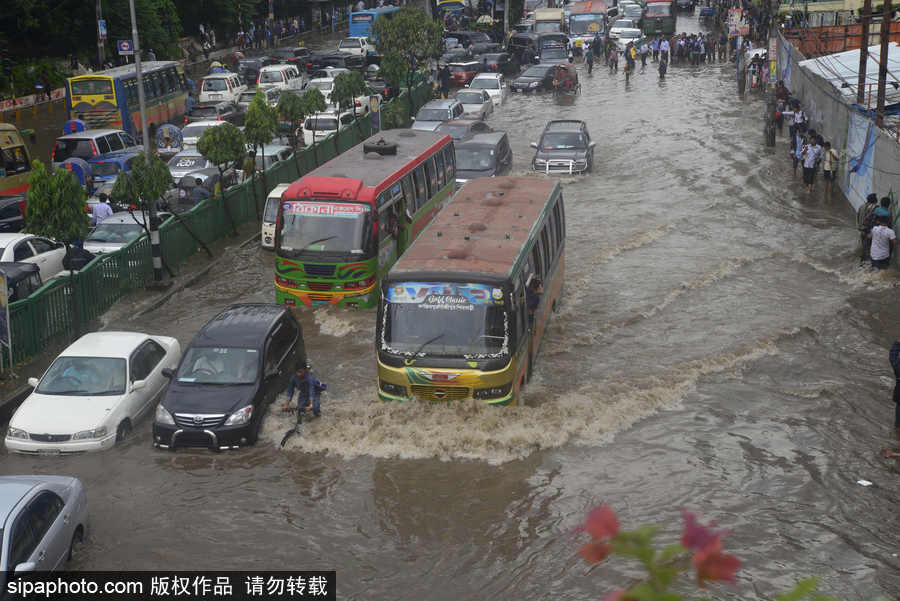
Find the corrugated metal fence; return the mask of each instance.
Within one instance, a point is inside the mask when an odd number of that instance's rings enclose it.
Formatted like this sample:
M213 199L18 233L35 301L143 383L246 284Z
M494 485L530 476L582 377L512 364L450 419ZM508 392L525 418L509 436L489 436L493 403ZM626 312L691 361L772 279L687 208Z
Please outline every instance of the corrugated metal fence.
M134 290L143 287L152 280L152 261L149 240L142 236L117 252L100 255L73 277L57 278L27 298L10 304L9 309L14 362L19 362L38 353L51 344L65 342L74 334L76 309L80 324L86 324L103 313L119 299ZM262 210L267 193L262 178L259 174L253 182L248 181L225 192L224 203L220 197L209 198L181 215L181 221L172 218L159 228L164 261L171 267L175 267L197 252L199 245L188 229L208 245L232 232L231 219L236 226L255 220ZM336 141L334 134L312 147L298 151L297 156L275 164L265 173L265 183L270 189L281 183L291 182L370 136L371 126L368 119L360 119L358 123L339 131ZM425 84L419 84L390 102L405 104L412 101L414 112L428 100L431 92Z

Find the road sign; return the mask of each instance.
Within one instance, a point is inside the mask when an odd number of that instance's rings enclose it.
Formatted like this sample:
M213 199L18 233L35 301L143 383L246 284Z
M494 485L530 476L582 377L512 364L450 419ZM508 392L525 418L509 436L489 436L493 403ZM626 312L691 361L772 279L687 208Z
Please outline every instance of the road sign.
M118 50L118 54L124 56L130 56L134 54L134 50L133 45L131 40L120 40L117 42Z
M98 32L99 40L103 41L107 40L107 27L106 20L100 19L98 22Z

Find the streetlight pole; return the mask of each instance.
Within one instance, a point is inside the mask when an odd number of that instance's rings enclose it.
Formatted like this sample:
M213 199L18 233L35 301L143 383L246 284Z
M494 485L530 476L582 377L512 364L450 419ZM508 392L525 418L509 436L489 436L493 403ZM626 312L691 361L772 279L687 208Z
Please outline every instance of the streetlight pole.
M777 29L776 16L778 9L778 0L770 0L767 6L769 12L768 59L769 65L765 65L769 72L768 84L766 92L767 96L765 124L764 134L767 148L776 146L776 114L777 110L775 92L775 82L772 74L776 71L772 67L772 63L777 60L774 50L777 51L776 36Z
M881 27L880 62L877 89L877 95L875 119L877 127L883 127L883 123L885 108L886 81L888 66L888 56L891 20L892 8L892 0L884 0L883 13Z
M872 5L870 0L864 0L864 6L862 10L861 21L861 37L857 92L857 105L863 107L865 103L865 86L868 56L869 36L871 9Z
M142 136L142 143L144 148L145 160L148 167L150 163L150 144L146 116L145 94L142 73L140 44L136 21L134 0L129 0L137 84ZM162 267L156 206L156 199L147 199L149 213L150 227L150 237L152 254L154 281L158 282L162 281Z
M98 70L103 70L103 41L101 38L99 28L100 21L102 17L101 0L97 0L96 5L97 33L97 44Z

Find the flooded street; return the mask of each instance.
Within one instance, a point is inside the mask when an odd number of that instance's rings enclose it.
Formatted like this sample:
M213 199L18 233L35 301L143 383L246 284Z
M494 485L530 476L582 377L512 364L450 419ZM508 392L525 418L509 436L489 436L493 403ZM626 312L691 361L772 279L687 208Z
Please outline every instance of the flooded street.
M631 582L633 565L616 558L589 571L575 552L582 539L571 532L593 505L609 502L626 528L660 523L667 543L681 532L680 508L687 508L731 531L724 545L744 562L735 590L746 600L783 592L802 576L822 576L822 592L850 600L869 600L900 592L897 504L900 468L876 454L893 439L890 367L886 358L898 321L896 270L875 274L857 267L855 221L847 203L806 194L799 177L792 179L784 136L773 154L762 145L761 97L737 98L733 65L673 66L661 82L652 63L626 85L623 72L610 75L600 60L591 76L580 70L582 92L574 101L542 96L512 96L488 121L493 128L509 132L517 175L530 173L531 147L548 119L584 119L597 146L593 174L563 179L567 219L566 287L559 313L554 316L523 406L497 409L473 404L384 404L377 402L373 312L322 310L299 313L314 373L329 384L321 418L281 450L277 445L290 420L270 410L260 445L221 455L198 449L170 452L152 449L150 421L140 422L131 441L106 453L57 459L2 455L3 473L64 473L84 479L93 529L73 569L338 569L338 598L358 600L594 600ZM274 301L272 255L252 246L232 251L232 268L214 271L147 316L132 318L129 306L113 307L104 326L176 336L185 347L200 325L230 303ZM679 30L698 31L696 17L679 16Z

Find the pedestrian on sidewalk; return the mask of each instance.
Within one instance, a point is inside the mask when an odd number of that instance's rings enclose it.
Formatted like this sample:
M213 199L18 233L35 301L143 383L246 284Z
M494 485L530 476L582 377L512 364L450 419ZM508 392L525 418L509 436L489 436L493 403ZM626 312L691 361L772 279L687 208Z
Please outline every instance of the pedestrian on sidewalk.
M860 232L861 240L861 248L860 265L870 258L871 239L870 234L876 222L874 211L878 206L878 198L876 194L872 193L867 196L867 202L860 208L857 216L858 228Z
M793 171L793 175L796 176L797 165L801 162L804 148L807 140L806 134L798 131L795 136L794 140L792 142L792 150L789 152L792 160Z
M873 210L873 214L876 219L880 218L886 220L889 224L893 222L891 212L890 210L891 200L889 197L882 197L880 201L880 205Z
M809 193L813 191L814 179L818 164L821 157L822 150L815 135L809 135L807 143L802 152L803 166L803 179Z
M831 147L831 143L826 141L823 148L823 170L824 190L826 195L830 194L833 183L836 177L836 173L840 162L840 152Z
M882 217L879 217L869 236L871 239L871 245L870 254L872 267L879 270L888 269L890 262L890 257L892 249L896 242L896 235L892 228L888 227L890 221Z
M650 49L645 40L640 47L640 54L642 65L642 71L646 66L646 64Z

